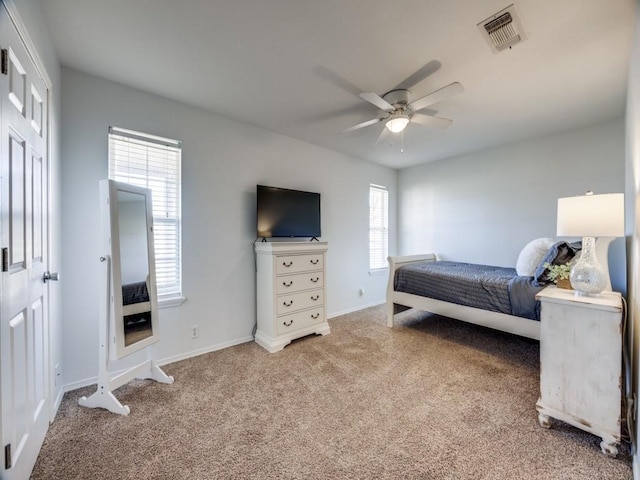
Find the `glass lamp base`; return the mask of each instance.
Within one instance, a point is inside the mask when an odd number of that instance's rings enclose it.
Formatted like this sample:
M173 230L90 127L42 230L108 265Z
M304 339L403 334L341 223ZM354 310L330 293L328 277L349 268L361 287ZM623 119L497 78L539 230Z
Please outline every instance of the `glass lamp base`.
M595 248L595 237L583 237L581 257L576 264L571 268L570 279L571 285L578 295L596 295L602 292L605 288L607 284L607 279L596 257Z

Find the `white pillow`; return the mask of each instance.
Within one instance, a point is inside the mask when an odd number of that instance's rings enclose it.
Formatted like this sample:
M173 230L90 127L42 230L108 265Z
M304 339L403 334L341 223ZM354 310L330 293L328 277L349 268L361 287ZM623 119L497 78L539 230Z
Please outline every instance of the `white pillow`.
M547 252L553 245L556 242L551 238L539 238L530 242L523 248L518 257L516 265L516 271L519 276L534 276L537 268Z

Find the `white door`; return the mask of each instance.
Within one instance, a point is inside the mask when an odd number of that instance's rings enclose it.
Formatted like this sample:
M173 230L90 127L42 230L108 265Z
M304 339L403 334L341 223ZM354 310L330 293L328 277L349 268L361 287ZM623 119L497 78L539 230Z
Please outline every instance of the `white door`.
M47 285L43 280L47 265L49 208L48 201L47 116L48 92L14 26L3 4L0 4L0 45L3 63L0 79L0 242L3 263L0 276L0 329L1 414L2 459L0 474L1 479L25 479L29 477L48 427L49 419L49 347Z

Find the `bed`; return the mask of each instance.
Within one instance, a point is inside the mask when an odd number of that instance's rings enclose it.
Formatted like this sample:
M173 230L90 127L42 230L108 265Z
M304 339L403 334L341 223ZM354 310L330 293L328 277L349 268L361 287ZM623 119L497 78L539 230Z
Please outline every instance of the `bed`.
M142 281L123 285L122 286L123 314L126 326L139 323L148 320L150 317L151 306L146 281Z
M546 276L544 263L558 264L570 261L580 250L579 242L570 243L547 238L533 240L521 251L516 269L451 262L441 262L435 253L407 256L389 257L389 276L387 290L387 326L393 327L396 314L411 308L417 309L537 340L540 338L539 303L534 299L537 293L551 283ZM607 258L606 254L610 240L606 238L599 247L598 258ZM431 293L425 293L420 290L421 274L430 279L425 282ZM606 260L603 265L608 273ZM475 284L470 286L465 281Z

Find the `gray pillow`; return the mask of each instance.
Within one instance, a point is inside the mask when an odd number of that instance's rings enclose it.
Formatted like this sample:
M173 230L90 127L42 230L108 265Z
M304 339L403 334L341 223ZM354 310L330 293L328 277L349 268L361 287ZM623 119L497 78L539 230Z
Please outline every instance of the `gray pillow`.
M571 261L581 249L581 241L571 243L564 241L558 241L548 251L546 255L542 259L535 272L533 284L536 286L542 286L554 283L548 278L549 270L545 266L546 262L552 265L559 265L567 263Z

